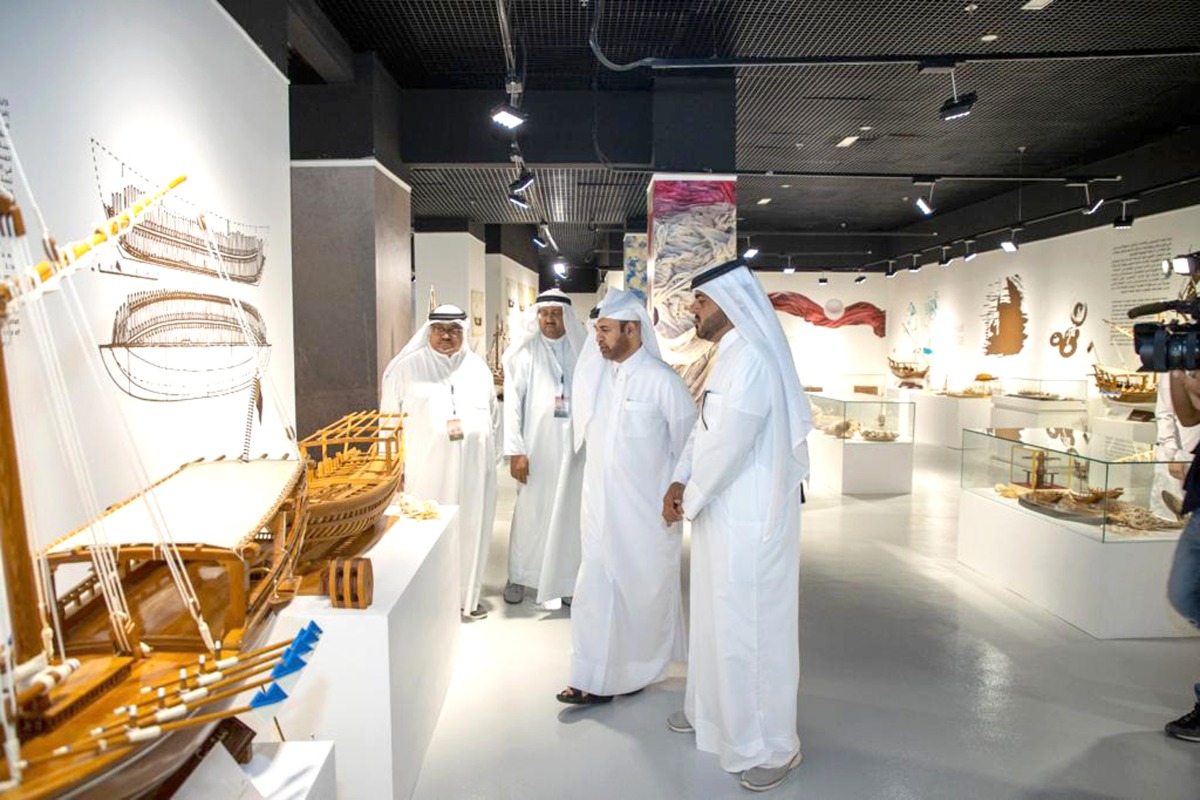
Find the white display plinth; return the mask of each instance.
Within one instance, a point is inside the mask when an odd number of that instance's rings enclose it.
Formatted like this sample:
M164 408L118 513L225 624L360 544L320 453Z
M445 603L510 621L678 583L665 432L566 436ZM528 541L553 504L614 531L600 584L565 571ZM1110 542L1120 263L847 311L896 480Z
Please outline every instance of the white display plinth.
M924 391L911 391L905 398L915 403L915 443L928 444L962 449L962 428L988 428L991 423L991 398L987 396L977 397L955 397Z
M458 525L450 525L458 509L448 505L436 521L397 520L367 556L373 561L374 599L369 609L333 609L327 597L298 596L275 617L269 641L287 638L312 619L325 631L292 697L281 706L278 720L285 738L329 740L337 745L337 793L342 798L406 798L411 797L451 679L460 636ZM247 721L269 737L271 728Z
M1152 421L1146 422L1132 421L1126 418L1109 416L1094 416L1089 419L1089 433L1124 440L1130 440L1147 444L1155 444L1157 437L1157 424Z
M994 395L992 399L991 420L991 428L1042 428L1047 427L1070 428L1077 430L1086 430L1088 419L1086 402L1077 400L1039 400L1008 395Z
M212 800L212 798L228 798L232 800L264 800L268 797L254 783L251 778L234 759L222 744L214 745L173 795L174 800Z
M842 440L814 430L808 438L811 465L810 482L842 494L911 494L913 465L913 446L911 442L859 442Z
M958 541L958 560L1096 638L1194 637L1198 633L1171 609L1166 598L1166 582L1176 542L1169 538L1100 541L1098 528L1089 536L1049 517L1022 509L1016 502L980 496L978 490L964 489L961 493Z
M290 800L336 800L337 795L334 743L318 741L259 742L253 745L253 758L241 768L251 779L255 787L264 798L286 798Z

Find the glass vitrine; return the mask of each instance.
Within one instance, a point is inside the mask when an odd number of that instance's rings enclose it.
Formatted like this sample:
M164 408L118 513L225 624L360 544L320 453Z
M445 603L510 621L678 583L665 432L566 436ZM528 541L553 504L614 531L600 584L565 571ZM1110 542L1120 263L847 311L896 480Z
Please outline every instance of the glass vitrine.
M999 382L999 393L1007 396L1042 401L1085 401L1087 394L1087 379L1002 378Z
M847 443L864 444L912 443L915 407L913 402L893 400L864 393L828 394L809 394L812 407L815 433L841 440Z

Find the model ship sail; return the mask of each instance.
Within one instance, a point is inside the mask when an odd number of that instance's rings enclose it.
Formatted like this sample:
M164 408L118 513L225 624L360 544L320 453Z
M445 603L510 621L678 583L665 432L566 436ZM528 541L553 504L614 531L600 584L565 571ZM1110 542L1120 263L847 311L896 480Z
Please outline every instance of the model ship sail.
M0 318L19 305L39 348L53 391L44 411L53 418L90 521L40 553L34 544L23 494L5 349L0 349L0 547L5 613L0 614L0 634L7 643L0 672L0 726L5 744L0 780L5 798L93 797L121 798L147 795L182 764L220 719L281 700L320 631L310 626L293 641L250 649L271 609L288 600L293 569L303 541L308 514L303 463L296 457L191 462L102 513L70 411L65 378L43 307L44 286L53 279L67 279L93 258L97 247L113 247L183 178L158 193L134 200L85 240L58 248L47 238L48 258L0 284ZM17 265L33 264L20 209L12 197L0 201L0 246L12 252ZM55 585L67 565L89 564L92 571L72 587ZM249 705L230 708L237 695L258 691ZM244 342L254 341L254 333L243 317ZM91 333L73 317L77 332ZM9 139L1 117L0 138Z
M146 210L130 230L126 231L117 244L118 251L127 258L167 268L219 277L223 274L234 282L258 284L264 268L266 243L260 228L238 224L212 213L199 214L184 202L173 199ZM137 173L97 142L93 141L92 149L104 210L109 218L125 213L152 183Z
M135 293L116 311L110 343L100 347L105 366L114 383L130 396L145 400L173 401L219 396L250 388L256 376L264 372L270 354L265 323L258 309L248 302L236 303L228 297L185 291L161 290ZM243 320L251 331L251 340L247 342L242 326Z

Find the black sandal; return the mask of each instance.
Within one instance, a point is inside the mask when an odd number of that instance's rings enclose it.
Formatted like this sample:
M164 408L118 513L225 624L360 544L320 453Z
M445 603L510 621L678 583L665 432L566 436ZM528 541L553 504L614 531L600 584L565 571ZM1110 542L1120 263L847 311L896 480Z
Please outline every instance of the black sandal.
M613 699L611 695L596 695L576 689L572 686L556 695L556 697L559 702L572 705L588 705L608 703Z

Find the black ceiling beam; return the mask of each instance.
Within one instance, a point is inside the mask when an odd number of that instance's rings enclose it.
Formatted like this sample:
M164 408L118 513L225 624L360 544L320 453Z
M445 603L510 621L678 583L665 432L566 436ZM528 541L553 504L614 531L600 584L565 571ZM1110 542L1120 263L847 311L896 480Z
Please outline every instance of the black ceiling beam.
M354 81L354 54L344 39L320 9L315 0L287 0L287 31L288 43L327 84Z

